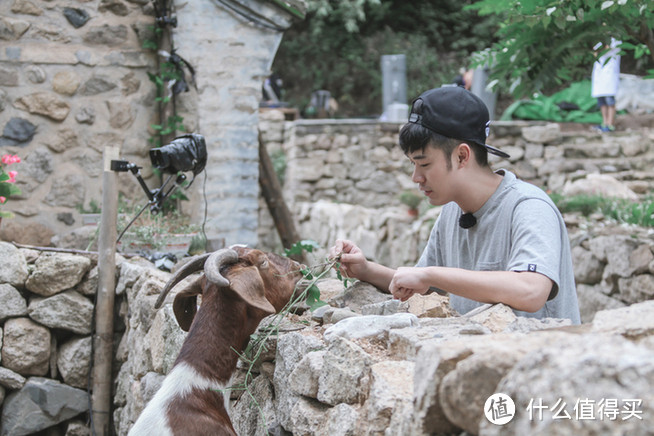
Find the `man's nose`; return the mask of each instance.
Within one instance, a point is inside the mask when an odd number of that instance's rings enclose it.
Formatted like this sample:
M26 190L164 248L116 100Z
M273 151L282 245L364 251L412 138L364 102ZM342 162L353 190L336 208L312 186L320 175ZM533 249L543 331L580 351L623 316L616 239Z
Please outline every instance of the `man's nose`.
M424 176L418 171L418 167L416 165L413 170L412 177L412 181L415 183L419 183L417 184L424 182Z

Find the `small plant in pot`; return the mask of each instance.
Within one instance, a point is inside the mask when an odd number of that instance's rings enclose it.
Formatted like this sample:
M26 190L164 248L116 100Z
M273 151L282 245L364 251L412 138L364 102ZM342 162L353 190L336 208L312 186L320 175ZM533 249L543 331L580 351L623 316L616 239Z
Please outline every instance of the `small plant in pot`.
M200 229L198 225L191 224L188 217L177 211L173 211L166 214L153 214L149 210L145 210L128 229L119 242L119 251L126 253L133 253L140 254L157 252L170 253L179 258L184 256L188 252L192 239L197 236ZM132 218L137 214L133 211L126 210L118 218L118 226L119 232L126 228Z
M408 211L409 215L414 217L418 216L418 207L423 199L417 192L413 191L404 191L399 197L400 202L408 206Z

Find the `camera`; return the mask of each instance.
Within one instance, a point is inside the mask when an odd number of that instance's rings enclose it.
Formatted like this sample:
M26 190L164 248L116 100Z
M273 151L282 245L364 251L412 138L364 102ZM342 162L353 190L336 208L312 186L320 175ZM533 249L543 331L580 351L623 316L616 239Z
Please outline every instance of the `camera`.
M187 134L175 138L171 143L159 148L152 149L148 152L153 166L165 172L174 174L180 172L192 171L194 176L200 173L205 168L207 157L207 153L205 140L203 136L196 134Z

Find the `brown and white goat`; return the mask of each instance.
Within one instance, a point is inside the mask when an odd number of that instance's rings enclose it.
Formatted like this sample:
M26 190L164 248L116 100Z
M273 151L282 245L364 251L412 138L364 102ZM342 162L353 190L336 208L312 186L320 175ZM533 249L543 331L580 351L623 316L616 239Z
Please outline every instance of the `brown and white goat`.
M217 435L236 435L227 411L228 397L220 391L228 387L238 359L236 352L244 350L251 335L265 316L279 312L293 296L297 283L302 277L299 264L287 258L244 247L235 247L193 258L169 280L154 306L159 309L170 290L185 277L204 269L204 273L177 294L172 305L179 326L188 333L173 367L154 396L129 432L129 436L154 435L160 436ZM201 308L197 309L197 297L202 294Z

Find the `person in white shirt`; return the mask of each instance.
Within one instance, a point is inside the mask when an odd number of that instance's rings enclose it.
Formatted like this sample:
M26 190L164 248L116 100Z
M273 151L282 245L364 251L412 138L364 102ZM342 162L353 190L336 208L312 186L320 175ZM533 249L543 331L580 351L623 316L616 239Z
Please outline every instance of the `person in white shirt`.
M612 38L610 44L597 43L594 48L597 57L599 49L603 51L593 65L591 85L591 96L597 98L603 120L601 125L596 127L603 132L615 131L616 102L615 97L618 93L620 69L620 51L619 46L622 42Z

